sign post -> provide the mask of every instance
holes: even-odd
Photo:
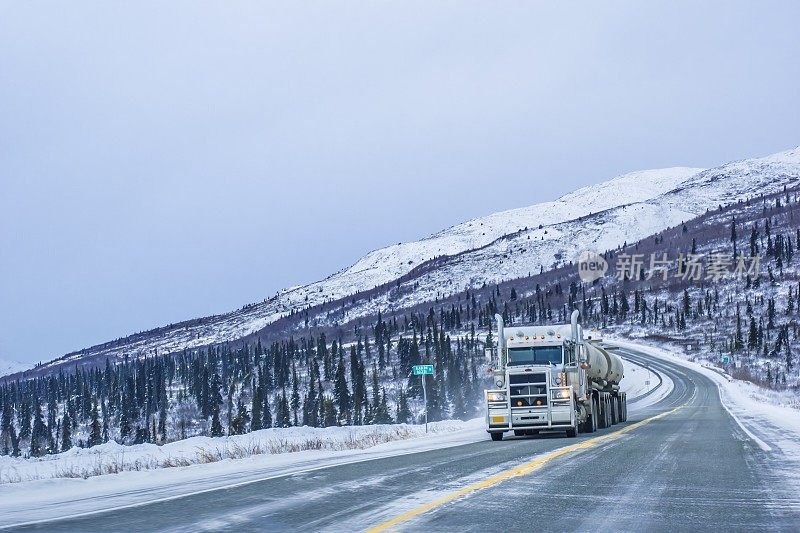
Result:
[[[425,428],[426,434],[428,431],[428,420],[427,405],[426,382],[426,375],[433,375],[433,365],[414,365],[413,368],[413,375],[420,375],[422,379],[423,390],[423,394],[425,417]]]

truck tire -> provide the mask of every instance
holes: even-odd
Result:
[[[608,427],[608,412],[605,397],[597,398],[598,429],[604,429]]]
[[[622,401],[623,405],[623,421],[627,421],[628,417],[627,406],[627,397],[625,394]]]
[[[577,427],[573,427],[566,430],[566,436],[569,438],[573,438],[577,437],[578,433],[578,431]]]
[[[521,430],[514,430],[514,436],[516,437],[520,437],[525,435],[525,432]]]
[[[619,417],[620,410],[619,407],[619,402],[617,397],[611,396],[611,407],[610,411],[611,417],[611,425],[615,425],[620,422]]]
[[[593,408],[593,414],[592,412],[593,420],[593,426],[595,431],[602,428],[602,420],[601,415],[599,397],[595,395],[592,400]]]
[[[503,433],[498,432],[494,432],[490,434],[491,436],[492,441],[502,441],[503,437]]]

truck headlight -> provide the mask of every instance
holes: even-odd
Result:
[[[552,392],[552,398],[555,399],[569,399],[572,392],[568,389],[554,389]]]
[[[503,388],[505,383],[504,374],[500,372],[496,372],[494,376],[494,383],[497,388]]]
[[[506,396],[505,392],[491,392],[487,393],[487,400],[491,402],[505,402],[506,400]]]

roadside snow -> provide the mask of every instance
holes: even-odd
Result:
[[[452,420],[430,423],[428,436],[423,425],[396,424],[318,428],[304,427],[275,428],[256,431],[242,435],[222,437],[194,437],[162,445],[144,444],[125,446],[113,441],[89,448],[75,448],[63,453],[31,459],[0,456],[0,485],[52,478],[84,478],[130,471],[142,471],[205,464],[260,455],[271,456],[319,451],[326,452],[341,452],[365,450],[396,441],[424,442],[433,439],[441,441],[443,435],[463,432],[484,421],[480,418],[469,422]]]
[[[624,376],[620,383],[621,390],[627,393],[627,399],[630,409],[639,410],[653,405],[668,395],[673,390],[674,384],[669,377],[645,366],[637,364],[620,354],[624,365]]]
[[[628,408],[632,411],[641,410],[657,403],[666,398],[675,386],[670,377],[647,367],[640,366],[622,356],[625,367],[625,376],[619,386],[628,394]],[[626,385],[627,379],[631,379],[631,383]]]
[[[424,425],[385,425],[329,428],[292,428],[264,430],[240,436],[216,438],[198,437],[161,446],[147,445],[124,447],[109,443],[89,449],[74,450],[39,460],[2,458],[0,473],[5,479],[21,482],[0,484],[0,527],[135,506],[182,497],[191,494],[246,484],[345,464],[457,446],[487,439],[483,416],[466,422],[446,421],[429,424],[429,434],[425,434]],[[69,477],[74,473],[114,470],[117,465],[127,465],[131,469],[108,475],[94,475],[85,479]],[[316,448],[288,453],[281,453],[309,443]],[[168,464],[181,465],[182,460],[196,462],[187,466],[163,467]],[[258,446],[262,452],[257,454],[250,453]]]

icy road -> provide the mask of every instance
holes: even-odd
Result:
[[[628,347],[618,351],[624,358],[651,368],[673,385],[666,395],[656,391],[631,403],[628,423],[578,437],[507,438],[501,442],[482,441],[449,448],[340,465],[124,509],[16,527],[15,530],[66,531],[360,531],[406,531],[655,530],[800,530],[800,494],[786,473],[786,464],[777,449],[739,423],[720,402],[717,384],[704,374]]]

